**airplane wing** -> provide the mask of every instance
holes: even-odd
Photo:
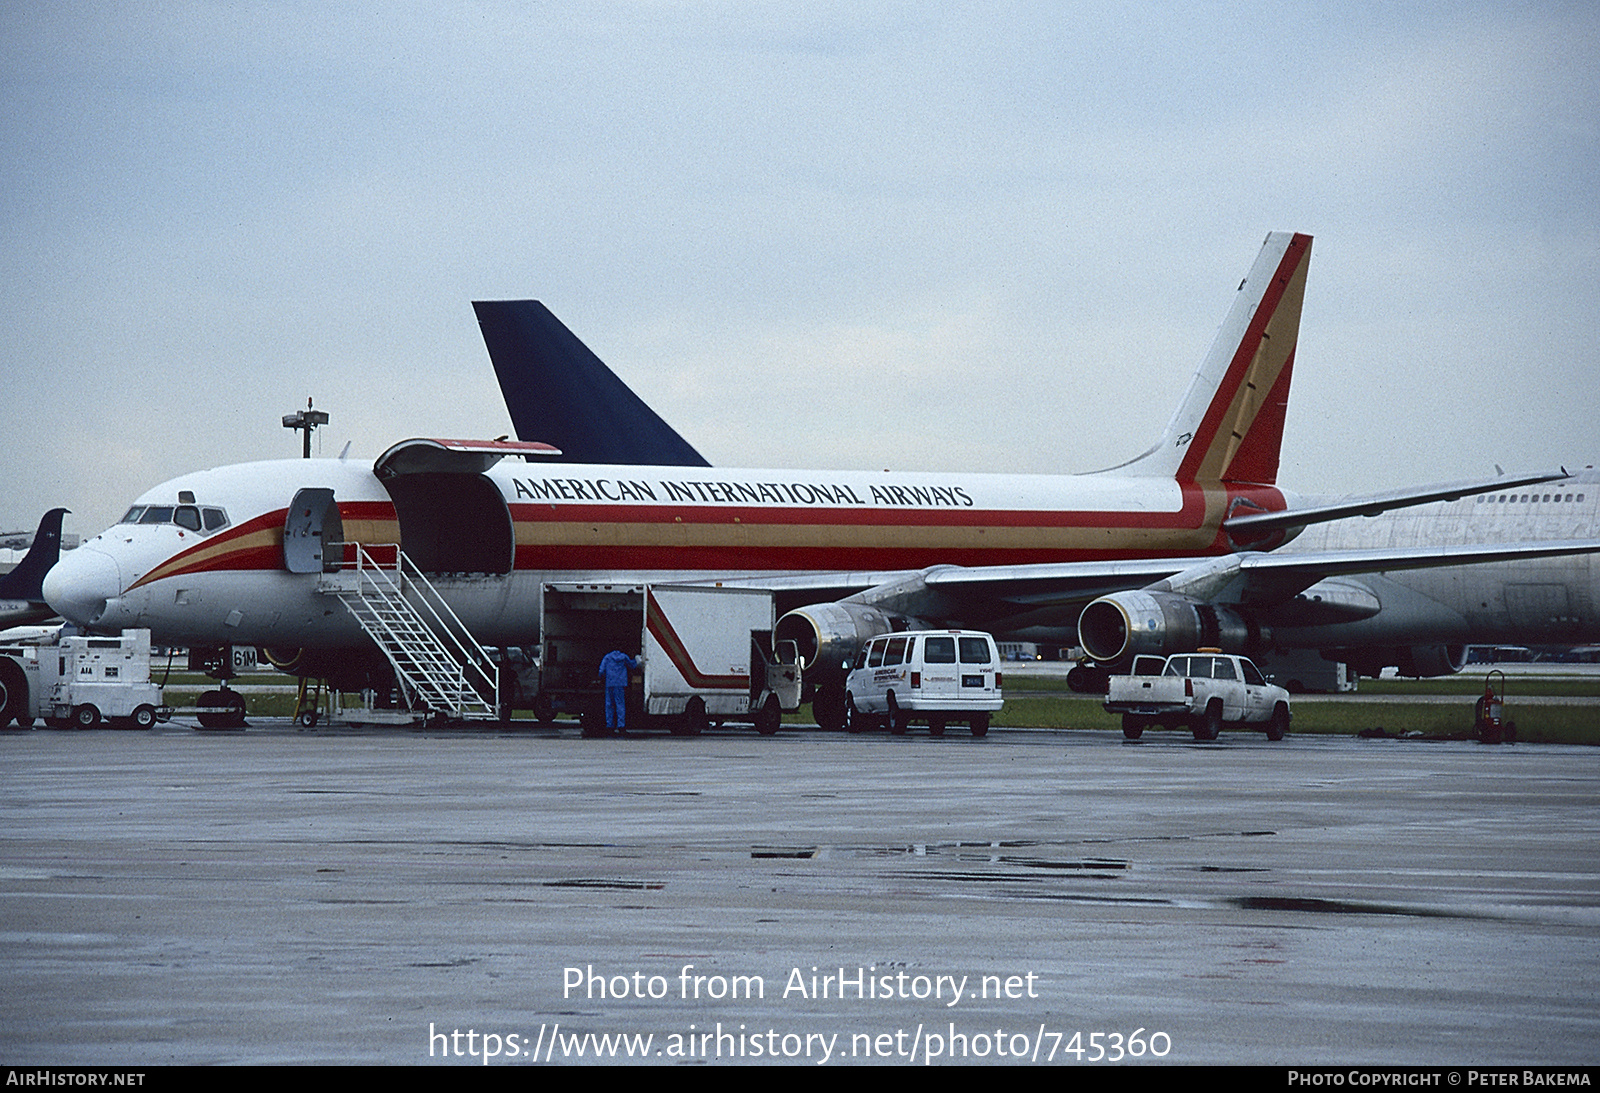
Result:
[[[1286,553],[1242,552],[1228,556],[985,567],[937,567],[922,574],[929,588],[994,597],[1022,606],[1085,602],[1114,592],[1136,589],[1174,592],[1213,602],[1266,604],[1288,599],[1324,578],[1353,574],[1524,560],[1600,552],[1600,539],[1528,543]]]
[[[1386,493],[1346,497],[1331,504],[1271,512],[1240,513],[1224,520],[1222,527],[1237,544],[1253,541],[1272,532],[1356,516],[1373,517],[1387,511],[1439,501],[1454,501],[1464,497],[1569,478],[1570,473],[1563,469],[1528,476],[1478,481],[1465,481],[1418,487]]]

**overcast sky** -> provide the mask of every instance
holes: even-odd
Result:
[[[0,528],[30,526],[51,505],[69,506],[68,531],[93,535],[149,486],[198,467],[299,454],[280,418],[312,398],[333,417],[318,446],[370,458],[404,436],[495,436],[512,430],[469,304],[474,299],[540,298],[713,463],[730,466],[1070,472],[1112,465],[1143,451],[1167,420],[1268,230],[1315,235],[1280,481],[1303,492],[1342,493],[1600,459],[1600,7],[1579,3],[1082,4],[688,3],[53,2],[0,7],[0,355],[5,478]]]

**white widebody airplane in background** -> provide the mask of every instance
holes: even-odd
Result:
[[[1274,648],[1318,650],[1325,659],[1347,663],[1369,677],[1390,666],[1409,676],[1448,675],[1464,667],[1468,644],[1570,646],[1600,641],[1600,554],[1582,553],[1460,567],[1433,567],[1400,572],[1353,575],[1322,582],[1262,615]],[[1389,513],[1373,519],[1352,519],[1309,528],[1286,551],[1382,550],[1446,544],[1551,543],[1600,539],[1600,472],[1591,465],[1551,483],[1496,491]]]
[[[1085,644],[1103,662],[1210,645],[1243,652],[1271,638],[1272,611],[1308,611],[1306,593],[1327,588],[1311,621],[1349,621],[1365,606],[1333,597],[1331,582],[1353,574],[1567,555],[1600,550],[1600,541],[1397,543],[1358,549],[1274,550],[1307,525],[1561,479],[1560,473],[1447,485],[1310,506],[1275,483],[1311,244],[1309,236],[1276,232],[1268,238],[1179,408],[1156,445],[1126,465],[1091,474],[1057,475],[738,470],[679,465],[561,463],[553,447],[527,442],[409,439],[368,464],[346,459],[261,462],[199,471],[156,487],[137,499],[121,521],[64,558],[45,581],[44,596],[64,617],[91,631],[149,627],[157,643],[267,646],[277,662],[316,676],[381,661],[360,622],[332,592],[357,556],[404,552],[478,641],[489,646],[535,644],[543,589],[549,583],[721,583],[770,588],[784,611],[776,636],[797,641],[819,723],[837,727],[843,715],[842,668],[866,639],[894,629],[956,626],[989,630],[1004,639],[1076,642],[1082,613]]]

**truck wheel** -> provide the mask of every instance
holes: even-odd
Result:
[[[767,736],[775,735],[778,731],[781,724],[781,709],[777,698],[773,695],[769,695],[758,712],[755,724],[756,730],[760,735]]]
[[[990,717],[987,713],[974,715],[969,723],[970,731],[972,736],[981,738],[987,735],[990,724]]]
[[[610,735],[609,731],[604,726],[604,717],[591,709],[586,704],[579,714],[580,732],[583,738],[598,738]]]
[[[101,718],[99,710],[93,704],[84,704],[76,707],[72,710],[71,719],[74,727],[80,729],[93,729],[99,725]]]
[[[149,730],[155,725],[157,718],[155,709],[147,704],[142,704],[133,711],[131,721],[133,727],[142,730]]]
[[[1223,707],[1221,702],[1213,700],[1193,723],[1192,729],[1194,740],[1203,742],[1217,740],[1223,722]]]
[[[866,727],[866,721],[856,707],[851,694],[847,692],[845,698],[845,710],[844,731],[849,734],[860,734]]]
[[[20,726],[22,717],[26,715],[27,695],[26,681],[22,673],[9,658],[0,659],[0,729],[7,727],[16,719]]]
[[[316,710],[307,710],[301,712],[296,719],[298,725],[302,728],[315,728],[319,721],[319,712]]]
[[[1141,739],[1145,726],[1144,719],[1132,713],[1123,713],[1122,718],[1122,732],[1126,739],[1135,741]]]
[[[1281,741],[1287,733],[1290,721],[1290,714],[1288,709],[1284,704],[1280,703],[1275,706],[1271,717],[1267,723],[1265,731],[1269,741]]]
[[[887,697],[887,720],[890,733],[894,735],[904,735],[909,727],[909,715],[901,711],[896,698],[893,692],[888,692]]]
[[[674,728],[670,730],[674,735],[699,736],[708,727],[709,721],[703,700],[697,696],[690,699]]]

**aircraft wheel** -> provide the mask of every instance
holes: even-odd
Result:
[[[1223,707],[1221,701],[1212,701],[1201,715],[1195,719],[1192,725],[1193,738],[1197,741],[1204,742],[1213,741],[1218,738],[1223,722]]]
[[[1144,719],[1132,713],[1124,713],[1122,717],[1122,732],[1127,740],[1140,740],[1145,727]]]
[[[945,732],[946,724],[943,718],[935,717],[929,719],[929,732],[931,736],[938,737],[942,737]]]
[[[1281,741],[1287,733],[1290,721],[1290,714],[1288,709],[1284,704],[1280,703],[1275,706],[1271,717],[1267,723],[1265,732],[1269,741]]]
[[[520,686],[513,678],[509,686],[502,689],[501,699],[497,706],[497,719],[501,722],[509,723],[514,719],[514,711],[521,707],[523,703]]]
[[[971,735],[979,738],[986,737],[990,726],[990,714],[978,714],[973,716],[969,723]]]
[[[548,723],[556,720],[557,714],[553,701],[547,694],[541,693],[536,695],[533,704],[533,710],[536,721],[540,723]]]
[[[890,733],[894,735],[904,735],[909,728],[910,718],[908,714],[900,710],[897,699],[892,691],[887,694],[887,720]]]
[[[845,720],[844,695],[842,690],[819,687],[813,695],[812,704],[813,715],[819,727],[824,731],[838,731],[844,727]]]
[[[99,725],[101,718],[99,709],[91,704],[84,704],[73,708],[71,715],[71,721],[74,727],[80,729],[93,729]]]
[[[142,704],[133,711],[131,718],[131,723],[134,728],[142,730],[148,730],[154,727],[157,717],[154,707],[147,704]]]

